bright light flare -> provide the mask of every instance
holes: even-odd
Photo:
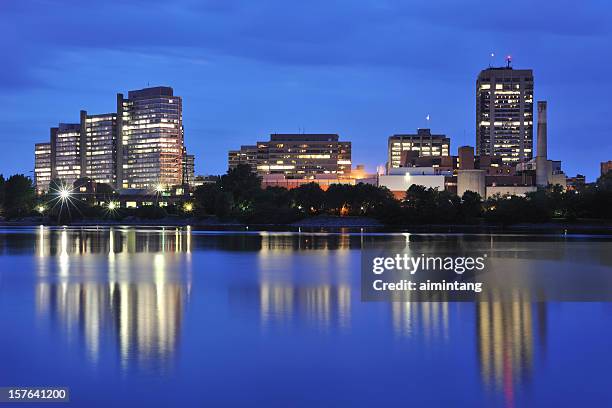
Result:
[[[36,209],[40,214],[44,213],[45,209],[46,209],[45,206],[41,205],[38,205],[36,208]]]
[[[155,191],[159,193],[164,192],[165,190],[163,185],[161,184],[159,184],[155,186]]]
[[[71,194],[71,191],[64,187],[62,187],[59,191],[59,195],[62,200],[66,200],[70,198]]]
[[[184,212],[192,212],[193,210],[193,204],[189,202],[188,202],[183,205]]]
[[[116,210],[119,206],[120,205],[116,202],[112,201],[107,204],[107,208],[111,211],[112,211]]]

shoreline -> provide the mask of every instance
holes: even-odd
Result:
[[[383,224],[374,219],[365,217],[344,217],[320,216],[303,219],[290,224],[270,223],[244,223],[236,221],[222,221],[213,217],[200,219],[196,218],[186,218],[168,217],[160,219],[127,219],[121,220],[93,219],[81,220],[67,224],[52,223],[44,219],[29,219],[10,221],[0,221],[0,227],[37,227],[42,225],[50,227],[111,227],[115,226],[138,227],[191,227],[200,230],[223,231],[245,231],[249,230],[258,231],[323,231],[348,230],[375,232],[454,233],[537,233],[582,234],[586,233],[595,234],[612,234],[612,223],[601,223],[597,224],[592,220],[571,223],[567,222],[556,222],[507,225],[498,225],[481,223],[475,224],[434,224],[391,226]]]

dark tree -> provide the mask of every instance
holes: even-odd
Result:
[[[34,207],[36,195],[31,179],[21,174],[17,174],[10,177],[5,183],[4,187],[5,197],[4,202],[6,218],[15,218],[27,216],[31,213]]]
[[[249,165],[241,164],[232,169],[228,170],[227,174],[222,176],[220,182],[220,187],[222,191],[232,194],[234,202],[239,205],[244,202],[248,202],[252,200],[254,196],[261,190],[261,178],[255,173],[253,173]]]
[[[221,191],[219,185],[216,183],[208,183],[197,187],[194,192],[195,206],[195,211],[197,215],[202,216],[207,215],[211,215],[215,214],[216,197]]]
[[[463,221],[469,222],[481,216],[483,211],[482,198],[478,193],[471,191],[465,191],[461,198],[461,217]]]
[[[312,183],[304,184],[291,190],[290,194],[294,207],[305,213],[315,214],[322,210],[325,199],[325,193],[317,183],[311,182]]]

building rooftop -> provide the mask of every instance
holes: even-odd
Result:
[[[128,92],[128,98],[130,99],[142,97],[169,96],[173,96],[173,88],[169,87],[160,86],[156,87],[145,88],[138,90],[133,90]]]

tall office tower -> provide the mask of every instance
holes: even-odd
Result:
[[[417,129],[417,134],[397,134],[389,137],[388,142],[388,157],[387,170],[400,167],[401,163],[402,151],[414,152],[413,154],[418,157],[431,156],[449,156],[450,146],[450,138],[442,134],[432,134],[430,129]]]
[[[182,98],[173,95],[173,89],[169,87],[152,87],[128,92],[128,98],[124,99],[122,94],[117,94],[117,110],[119,131],[121,135],[119,139],[117,167],[117,176],[122,188],[150,189],[158,185],[166,186],[179,185],[183,182],[182,167],[184,141],[182,119]]]
[[[186,149],[184,149],[183,159],[182,164],[183,168],[182,173],[183,171],[183,179],[182,183],[185,185],[192,185],[194,181],[195,177],[195,156],[187,153]]]
[[[238,150],[233,150],[229,151],[228,156],[228,168],[233,169],[240,164],[245,164],[250,166],[253,172],[257,172],[257,154],[258,152],[257,145],[244,145]]]
[[[81,159],[82,177],[88,177],[99,183],[106,183],[116,187],[117,145],[117,113],[111,113],[92,115],[88,115],[86,111],[81,111]]]
[[[516,70],[511,67],[508,59],[508,66],[499,68],[489,68],[480,72],[476,85],[476,140],[477,156],[500,156],[504,162],[517,162],[529,160],[533,157],[533,99],[534,83],[532,70]]]
[[[38,194],[42,194],[48,190],[51,179],[51,172],[52,168],[51,157],[51,143],[35,143],[35,186]]]
[[[311,178],[321,174],[331,174],[339,176],[351,174],[351,142],[339,141],[338,134],[272,134],[269,142],[257,142],[257,170],[260,175],[277,174],[283,175],[287,178],[294,178],[298,179]]]
[[[60,123],[57,128],[51,128],[51,150],[52,172],[52,179],[57,178],[63,181],[66,185],[71,186],[78,179],[82,176],[81,139],[81,128],[80,124],[74,124]]]

